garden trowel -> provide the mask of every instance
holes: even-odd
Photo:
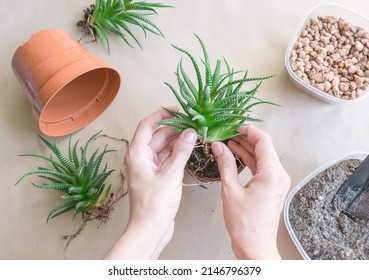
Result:
[[[349,216],[355,219],[364,219],[369,220],[369,155],[365,159],[351,176],[347,180],[341,188],[339,192],[339,196],[341,200],[345,207],[344,212]]]

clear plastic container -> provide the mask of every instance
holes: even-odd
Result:
[[[334,96],[332,96],[316,88],[305,82],[294,73],[289,62],[290,55],[294,45],[300,35],[301,31],[303,30],[310,19],[319,16],[333,16],[338,18],[342,18],[355,26],[360,27],[369,32],[369,18],[355,11],[336,3],[323,3],[314,7],[305,17],[300,24],[290,41],[285,54],[285,63],[289,76],[295,85],[309,95],[320,100],[330,104],[354,104],[359,102],[368,97],[369,85],[361,96],[351,100],[344,100]]]
[[[330,161],[324,164],[311,173],[298,184],[288,195],[285,203],[283,212],[284,216],[284,221],[288,232],[295,245],[302,256],[305,260],[310,260],[310,256],[306,252],[302,246],[293,229],[290,222],[289,215],[289,209],[291,202],[294,197],[309,181],[322,172],[331,166],[344,160],[351,159],[357,159],[364,160],[368,156],[367,152],[360,151],[356,151],[349,154],[340,158]]]

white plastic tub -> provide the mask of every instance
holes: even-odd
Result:
[[[367,152],[357,151],[345,156],[328,162],[324,164],[311,173],[305,178],[291,191],[287,197],[284,207],[284,211],[283,212],[284,216],[284,220],[287,230],[291,237],[295,245],[304,259],[309,260],[311,259],[302,246],[295,233],[290,223],[289,216],[289,208],[292,200],[297,193],[312,179],[320,173],[324,171],[331,166],[344,160],[351,159],[357,159],[364,160],[368,154]]]
[[[333,16],[338,18],[342,18],[355,26],[362,27],[365,31],[369,31],[369,18],[357,12],[336,3],[324,3],[316,6],[306,15],[298,27],[295,33],[292,37],[287,48],[285,55],[285,64],[289,75],[293,83],[299,88],[309,95],[320,100],[330,104],[354,104],[359,102],[368,97],[369,85],[361,96],[351,100],[344,100],[334,96],[332,96],[310,85],[297,76],[292,70],[289,59],[294,45],[303,30],[310,19],[319,16]]]

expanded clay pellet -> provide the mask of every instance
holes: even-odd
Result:
[[[295,74],[305,82],[327,94],[346,100],[354,99],[362,95],[369,83],[369,33],[362,28],[353,25],[341,18],[337,18],[332,16],[320,16],[309,20],[305,27],[301,32],[297,40],[294,45],[290,55],[290,64]]]

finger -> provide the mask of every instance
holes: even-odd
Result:
[[[252,149],[252,153],[254,156],[256,161],[268,166],[269,165],[273,165],[277,162],[280,162],[277,155],[271,138],[269,134],[260,129],[253,126],[248,126],[246,127],[239,128],[239,132],[247,134],[245,135],[247,136],[242,139],[239,144],[243,146],[246,150]]]
[[[251,126],[243,126],[236,130],[246,136],[242,137],[237,137],[235,141],[239,141],[241,143],[247,142],[250,145],[254,147],[260,140],[261,139],[263,139],[267,137],[267,133],[260,129],[254,126],[250,125]]]
[[[177,138],[175,138],[163,149],[158,153],[157,152],[157,157],[161,164],[165,164],[163,163],[168,159],[172,152],[175,141],[176,143]]]
[[[249,153],[253,155],[254,155],[254,146],[250,143],[247,140],[248,135],[244,133],[244,135],[238,136],[231,138],[231,140],[240,145]]]
[[[186,129],[185,131],[181,133],[177,140],[175,142],[173,146],[172,152],[169,158],[168,159],[167,166],[172,169],[173,168],[177,170],[184,170],[184,168],[190,156],[195,144],[197,138],[197,134],[195,130],[193,129]]]
[[[161,109],[141,120],[137,128],[132,140],[131,146],[139,145],[147,145],[150,143],[153,136],[155,130],[158,126],[158,122],[165,119],[170,118],[172,115],[164,109]]]
[[[245,148],[236,142],[229,140],[228,142],[228,146],[232,152],[240,157],[242,161],[251,171],[253,175],[255,174],[256,170],[256,162],[254,157],[253,154],[249,153]]]
[[[149,145],[153,152],[155,153],[159,153],[168,146],[170,142],[179,137],[179,133],[174,131],[172,127],[166,126],[156,129],[152,137],[151,141]]]
[[[218,167],[221,177],[221,179],[223,186],[227,188],[229,186],[239,185],[238,174],[236,163],[235,159],[232,153],[227,147],[227,146],[220,142],[214,142],[212,145],[212,151],[217,161]]]

